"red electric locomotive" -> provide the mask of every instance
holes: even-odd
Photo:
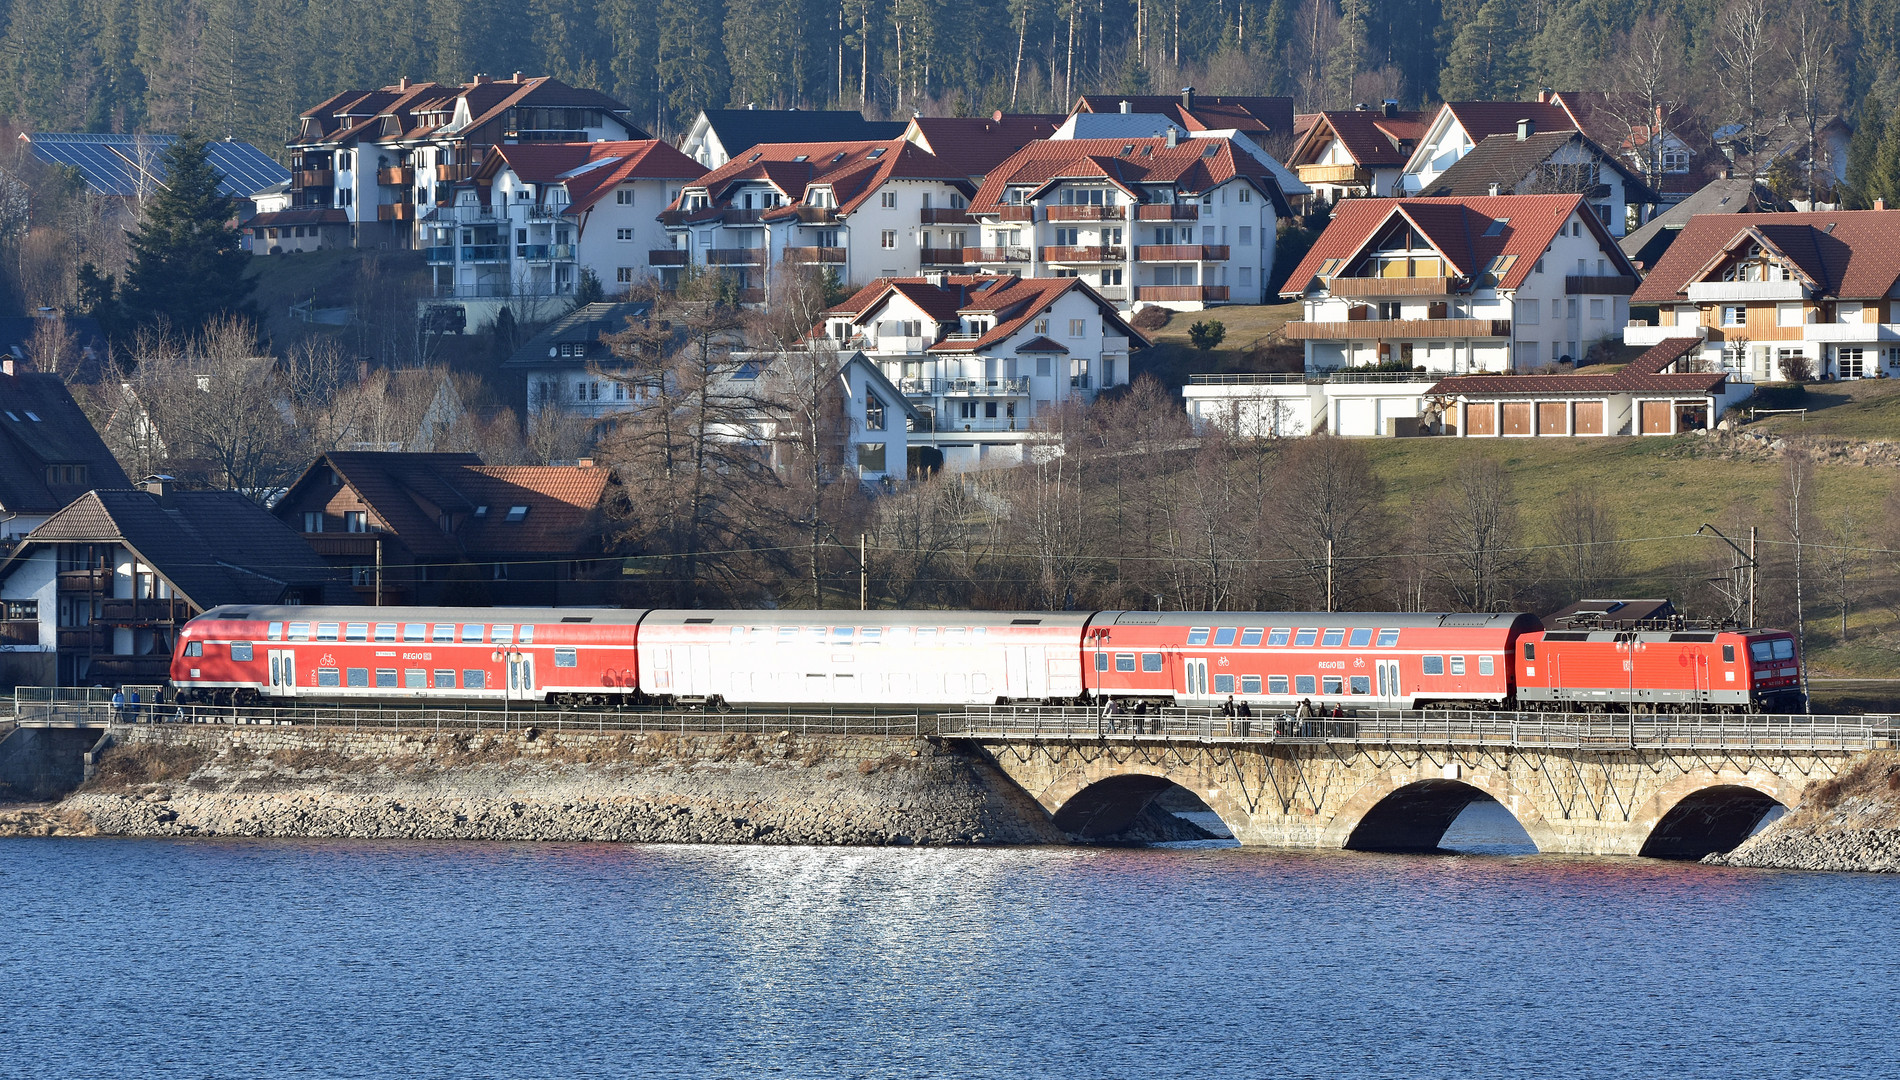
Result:
[[[1528,635],[1519,644],[1516,660],[1517,701],[1525,708],[1573,711],[1711,711],[1800,712],[1803,705],[1794,637],[1786,631],[1759,629],[1691,630],[1663,628],[1649,629],[1602,629],[1554,630]]]

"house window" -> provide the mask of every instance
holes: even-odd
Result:
[[[634,280],[634,268],[630,267],[622,266],[616,268],[616,283],[623,284],[631,284]]]
[[[876,394],[867,394],[865,410],[865,429],[869,431],[884,431],[886,423],[885,414],[886,405]]]
[[[894,191],[887,191],[880,194],[880,205],[884,208],[895,208],[896,204],[896,195]]]
[[[1101,284],[1107,286],[1121,286],[1124,282],[1123,269],[1106,269],[1101,272]]]
[[[1252,280],[1253,268],[1249,266],[1242,266],[1238,268],[1238,284],[1242,287],[1246,287],[1251,286]]]
[[[881,233],[881,247],[885,249],[895,249],[897,245],[896,239],[897,235],[896,230],[883,230]]]
[[[1540,274],[1544,273],[1544,260],[1540,258],[1536,261],[1534,269],[1536,273]]]
[[[619,205],[634,205],[634,191],[630,189],[621,189],[616,191],[616,203]]]
[[[1747,309],[1745,305],[1722,305],[1721,310],[1721,326],[1746,326]]]
[[[1243,203],[1250,203],[1252,200],[1252,189],[1245,187],[1241,187],[1238,191],[1238,202]],[[1245,234],[1246,230],[1242,229],[1243,235],[1242,242],[1246,243]]]
[[[308,533],[323,533],[324,515],[321,511],[313,511],[303,513],[303,532]]]
[[[1838,377],[1844,379],[1857,379],[1865,377],[1867,370],[1865,366],[1865,348],[1858,346],[1840,346],[1836,351]]]
[[[1592,298],[1589,302],[1589,315],[1592,320],[1599,320],[1605,318],[1605,300]]]
[[[1251,246],[1253,240],[1252,236],[1253,230],[1251,226],[1240,226],[1238,230],[1238,240],[1239,246]]]
[[[1040,356],[1036,358],[1036,375],[1040,377],[1049,377],[1052,373],[1052,358],[1047,356]]]
[[[616,228],[616,240],[622,242],[631,242],[634,238],[634,230],[630,227]]]
[[[1082,319],[1071,319],[1069,322],[1069,335],[1072,339],[1077,338],[1083,338],[1086,334],[1086,320]]]
[[[865,443],[857,445],[857,461],[861,473],[880,473],[886,470],[886,443]]]
[[[1045,335],[1049,333],[1049,320],[1046,318],[1041,318],[1034,321],[1033,326],[1033,332],[1039,335]]]
[[[367,524],[367,516],[365,511],[346,511],[344,515],[346,532],[353,533],[363,533],[368,531]]]

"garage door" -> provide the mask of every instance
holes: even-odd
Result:
[[[1578,402],[1575,406],[1575,432],[1580,435],[1600,435],[1604,433],[1604,406],[1602,402]]]
[[[1490,436],[1496,434],[1496,403],[1472,403],[1467,406],[1467,434],[1471,436]]]
[[[1544,402],[1537,405],[1538,435],[1566,435],[1566,426],[1567,404],[1562,402]]]
[[[1502,408],[1503,435],[1527,435],[1531,434],[1532,415],[1531,402],[1504,402]]]
[[[1346,399],[1340,401],[1338,407],[1338,434],[1344,436],[1370,437],[1377,434],[1375,401],[1371,399]]]
[[[1666,401],[1646,401],[1641,403],[1641,431],[1645,434],[1668,434],[1671,429],[1671,418],[1673,403]]]

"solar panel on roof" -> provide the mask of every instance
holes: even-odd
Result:
[[[78,133],[40,133],[29,137],[29,144],[39,161],[75,168],[95,193],[131,198],[162,183],[166,172],[164,155],[178,136],[163,134],[145,135]],[[226,195],[249,197],[290,179],[289,171],[253,145],[245,142],[225,141],[207,144],[207,158],[224,178],[219,188]]]

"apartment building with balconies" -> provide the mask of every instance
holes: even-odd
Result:
[[[829,312],[814,332],[873,361],[922,417],[908,440],[914,467],[962,471],[1019,464],[1045,436],[1042,422],[1067,404],[1091,402],[1101,391],[1129,382],[1130,353],[1150,343],[1122,318],[1115,305],[1079,279],[934,274],[875,281]]]
[[[1703,366],[1728,373],[1732,381],[1761,381],[1796,376],[1804,366],[1815,378],[1852,379],[1900,375],[1900,211],[1877,209],[1864,211],[1702,215],[1691,218],[1631,298],[1636,303],[1658,307],[1658,325],[1630,324],[1623,335],[1627,344],[1648,346],[1669,338],[1699,337]]]
[[[671,242],[648,251],[648,261],[665,282],[689,265],[732,275],[746,303],[766,303],[780,266],[808,266],[831,271],[844,283],[914,275],[933,256],[933,245],[962,245],[975,231],[966,207],[975,186],[958,167],[901,138],[874,142],[757,144],[725,165],[684,186],[678,199],[659,218]]]
[[[1621,335],[1638,277],[1612,236],[1580,195],[1506,195],[1467,198],[1353,199],[1340,203],[1331,223],[1287,281],[1282,295],[1303,300],[1303,318],[1286,325],[1287,337],[1304,343],[1306,371],[1317,373],[1352,368],[1418,369],[1443,374],[1524,371],[1582,358],[1594,343]]]
[[[953,266],[1033,277],[1077,278],[1125,310],[1151,304],[1178,310],[1197,310],[1224,303],[1260,303],[1271,278],[1277,221],[1290,211],[1274,168],[1236,137],[1181,138],[1171,129],[1165,138],[1050,140],[1029,145],[990,172],[969,207],[976,227],[964,234],[959,264],[948,250],[931,267]]]
[[[291,156],[290,223],[324,211],[342,211],[342,223],[332,213],[310,223],[330,230],[346,224],[353,244],[419,246],[418,222],[437,207],[457,205],[457,182],[472,180],[497,146],[526,143],[645,140],[647,134],[632,122],[627,106],[597,91],[574,87],[547,77],[527,78],[518,72],[506,80],[479,75],[463,86],[404,80],[377,90],[345,90],[299,115],[298,132],[287,145]]]
[[[676,199],[681,188],[705,170],[663,141],[645,140],[628,142],[534,143],[496,146],[472,180],[459,183],[458,202],[432,211],[420,224],[434,285],[432,305],[456,304],[464,309],[469,327],[492,322],[503,306],[511,307],[516,320],[540,321],[565,311],[571,304],[583,270],[594,273],[608,293],[623,292],[655,273],[647,253],[669,242],[657,213]]]

